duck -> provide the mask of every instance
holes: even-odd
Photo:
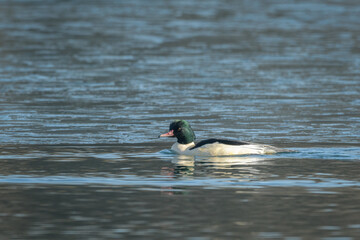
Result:
[[[159,135],[159,137],[176,137],[177,141],[172,145],[171,150],[178,154],[182,155],[195,156],[228,156],[251,155],[260,155],[280,153],[288,152],[292,152],[292,150],[289,150],[275,147],[270,145],[260,144],[249,142],[234,140],[221,139],[213,138],[201,141],[197,143],[194,142],[196,138],[195,134],[190,125],[188,121],[184,120],[176,120],[171,122],[169,128],[169,132]]]

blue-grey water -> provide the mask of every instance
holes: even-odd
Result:
[[[348,240],[360,239],[360,5],[357,0],[278,1],[242,0],[177,1],[145,0],[117,1],[0,0],[0,239],[179,239],[196,240],[219,239],[275,239],[296,240],[303,239]],[[198,140],[217,137],[264,143],[297,151],[293,153],[263,156],[196,158],[175,155],[168,150],[175,139],[157,139],[158,134],[166,132],[172,119],[186,119],[191,123]]]

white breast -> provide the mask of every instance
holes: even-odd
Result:
[[[190,148],[194,147],[196,143],[192,142],[188,144],[181,144],[177,142],[172,145],[171,150],[172,150],[178,153],[179,154],[188,155],[190,154],[185,154],[186,151]]]

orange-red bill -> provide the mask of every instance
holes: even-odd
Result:
[[[175,130],[172,130],[167,133],[162,134],[158,137],[174,137],[175,136],[173,132]]]

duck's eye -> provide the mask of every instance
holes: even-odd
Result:
[[[182,129],[183,128],[178,128],[178,130],[176,131],[181,131]]]

